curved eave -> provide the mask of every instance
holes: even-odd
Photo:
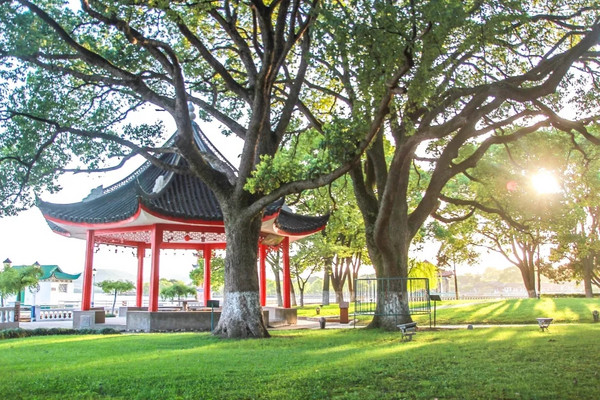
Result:
[[[290,241],[295,241],[312,235],[321,231],[325,228],[325,224],[324,226],[319,227],[309,231],[296,232],[292,232],[281,229],[274,226],[274,233],[281,236],[290,238]]]
[[[48,225],[51,229],[54,232],[58,234],[66,237],[70,237],[71,236],[69,231],[65,229],[48,219],[47,219],[45,215],[44,217]]]
[[[70,281],[78,279],[81,275],[81,273],[75,274],[70,274],[62,272],[57,271],[52,274],[53,279],[62,280],[60,281],[70,280]]]
[[[43,214],[49,226],[54,232],[64,236],[77,238],[85,240],[87,231],[92,230],[99,232],[105,231],[134,230],[137,226],[141,230],[147,230],[149,226],[156,225],[181,225],[182,229],[189,227],[201,228],[206,227],[208,231],[214,231],[214,229],[224,228],[224,224],[222,220],[207,220],[180,218],[164,215],[149,209],[139,202],[137,210],[131,217],[121,221],[102,223],[95,223],[79,222],[59,219],[49,215]],[[274,225],[275,221],[279,215],[279,209],[274,209],[263,217],[263,226],[268,229]]]
[[[272,220],[272,225],[267,229],[262,230],[283,237],[288,237],[291,241],[295,241],[319,232],[325,228],[329,218],[329,215],[321,216],[308,216],[296,214],[282,209],[276,219]]]

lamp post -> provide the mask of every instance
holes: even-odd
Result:
[[[94,307],[94,290],[95,284],[96,268],[93,268],[92,273],[93,282],[92,283],[91,301],[91,307]]]
[[[33,302],[31,310],[31,321],[33,322],[37,320],[38,316],[36,310],[36,296],[38,292],[39,292],[41,288],[39,283],[35,284],[37,285],[31,286],[30,285],[29,290],[33,297]]]

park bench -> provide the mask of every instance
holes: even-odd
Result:
[[[402,341],[411,341],[414,334],[416,334],[417,323],[416,322],[412,322],[410,323],[401,324],[397,325],[397,327],[400,331],[402,335]]]
[[[550,324],[553,320],[553,318],[537,318],[537,320],[538,324],[542,331],[547,330]]]

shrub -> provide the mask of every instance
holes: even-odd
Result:
[[[0,340],[5,339],[21,338],[35,336],[64,335],[71,335],[102,334],[120,334],[121,332],[112,328],[105,328],[100,330],[88,329],[84,329],[78,330],[66,328],[38,328],[31,330],[17,328],[15,329],[10,329],[0,330]]]

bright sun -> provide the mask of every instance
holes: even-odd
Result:
[[[534,189],[540,194],[547,194],[556,193],[561,190],[559,183],[554,175],[550,172],[541,168],[536,174],[531,177],[531,182]]]

